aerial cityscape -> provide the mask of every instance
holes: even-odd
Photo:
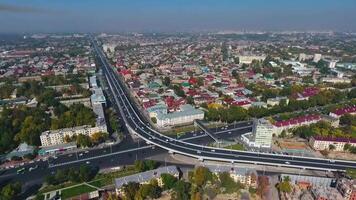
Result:
[[[108,1],[16,1],[4,0],[0,5],[0,200],[57,200],[62,199],[141,200],[356,200],[356,11],[356,1],[304,0],[287,2],[276,0],[267,1],[257,0],[243,2],[237,1],[160,0]]]

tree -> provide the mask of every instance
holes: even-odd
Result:
[[[98,144],[105,141],[107,139],[108,135],[107,133],[101,132],[97,132],[91,135],[91,141],[96,144]]]
[[[194,180],[195,184],[199,187],[200,186],[206,185],[205,184],[207,181],[212,180],[212,174],[208,168],[199,166],[199,167],[196,168],[194,172]]]
[[[177,181],[177,178],[172,175],[167,173],[163,173],[162,175],[161,173],[161,177],[164,189],[172,189],[175,185]]]
[[[221,172],[223,173],[219,173],[219,179],[222,187],[224,188],[226,193],[232,193],[238,191],[238,190],[243,188],[242,185],[237,183],[233,180],[228,172]]]
[[[169,87],[171,83],[170,77],[166,77],[168,76],[164,77],[163,82],[163,84],[167,87]]]
[[[287,193],[291,193],[292,189],[292,187],[290,183],[290,179],[289,176],[284,177],[284,180],[277,185],[277,187],[280,191],[281,192]]]
[[[122,188],[125,195],[125,199],[132,200],[136,199],[135,198],[135,196],[138,191],[140,187],[140,184],[135,182],[130,182],[128,183],[123,185]]]
[[[79,178],[82,182],[86,182],[92,179],[94,174],[93,175],[93,171],[89,166],[85,165],[81,165],[79,169]]]
[[[139,172],[143,172],[145,170],[145,166],[143,162],[144,161],[138,160],[137,159],[134,163],[135,169],[139,171]]]
[[[91,147],[92,145],[92,143],[90,137],[86,135],[81,134],[77,135],[77,137],[76,142],[78,146],[83,147]]]
[[[346,151],[348,151],[350,149],[351,145],[350,143],[346,143],[344,146],[343,150]]]
[[[332,151],[336,149],[335,145],[331,144],[329,146],[329,150]]]
[[[183,181],[182,180],[178,180],[174,188],[174,192],[172,196],[172,199],[177,200],[183,200],[190,199],[190,192],[191,184]]]
[[[4,186],[1,190],[0,195],[0,199],[3,200],[11,200],[15,199],[15,197],[21,193],[21,184],[18,182],[14,182],[16,183],[11,183]]]
[[[260,196],[260,197],[264,196],[262,195],[265,194],[268,188],[269,184],[269,178],[266,176],[259,176],[258,179],[258,185],[256,190],[256,194]]]

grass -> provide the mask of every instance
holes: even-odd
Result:
[[[98,187],[102,187],[113,184],[113,180],[116,178],[118,178],[131,175],[139,172],[134,168],[132,167],[127,168],[127,169],[115,172],[104,174],[98,174],[94,180],[90,182],[87,183],[89,184]]]
[[[65,199],[72,197],[77,196],[84,193],[88,193],[96,190],[96,188],[91,187],[87,185],[82,184],[71,188],[66,189],[61,192],[61,196],[64,200]]]
[[[350,176],[353,180],[354,179],[356,178],[356,170],[354,169],[349,168],[347,169],[346,170],[346,175]]]
[[[235,144],[233,145],[232,145],[224,147],[226,149],[241,150],[241,151],[245,150],[243,145],[241,144]]]

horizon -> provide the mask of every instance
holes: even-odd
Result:
[[[1,28],[0,33],[33,33],[42,32],[47,33],[70,32],[88,32],[92,33],[103,32],[204,32],[231,31],[252,31],[281,32],[285,31],[294,32],[324,32],[328,31],[337,32],[356,32],[355,17],[356,1],[346,0],[341,2],[330,0],[315,0],[311,2],[306,0],[296,1],[290,1],[274,0],[267,2],[261,0],[243,1],[234,1],[230,0],[218,1],[211,0],[203,1],[199,0],[193,1],[182,0],[182,1],[175,0],[167,2],[162,0],[145,1],[141,0],[129,1],[115,1],[111,0],[104,2],[92,0],[88,1],[79,0],[75,1],[54,1],[36,0],[28,2],[21,0],[5,0],[0,3],[0,22]]]

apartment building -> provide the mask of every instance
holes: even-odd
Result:
[[[344,148],[345,144],[349,144],[352,146],[356,146],[356,139],[344,138],[323,137],[319,136],[315,136],[311,138],[310,137],[309,143],[312,148],[316,150],[328,150],[331,144],[332,145],[335,147],[334,151],[344,151]]]
[[[191,105],[187,104],[180,106],[178,111],[170,113],[164,113],[160,112],[156,113],[157,125],[159,127],[175,126],[179,125],[190,124],[194,122],[194,120],[200,120],[204,119],[204,112],[201,110],[193,108]]]
[[[336,186],[337,190],[338,190],[345,200],[356,200],[356,180],[351,180],[344,178],[340,179],[339,179]]]
[[[46,131],[42,133],[40,137],[41,143],[42,146],[46,146],[57,145],[65,143],[65,140],[64,140],[66,136],[70,137],[81,134],[90,136],[95,133],[100,132],[107,132],[107,130],[106,126],[97,126],[91,127],[87,125],[83,125],[85,126],[80,126],[55,130]]]

